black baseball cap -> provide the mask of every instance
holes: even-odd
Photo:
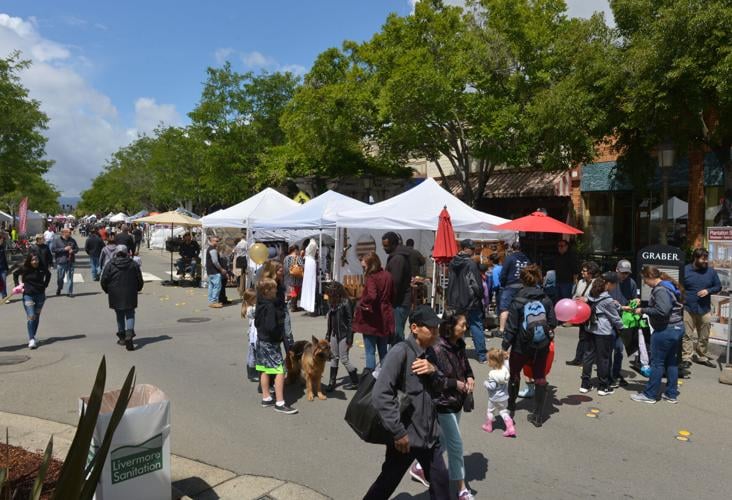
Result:
[[[471,239],[463,239],[460,243],[461,248],[466,248],[473,249],[475,248],[475,244],[473,240]]]
[[[419,305],[411,312],[409,319],[409,323],[432,328],[437,328],[441,322],[432,308],[426,305]]]
[[[609,271],[607,272],[606,272],[602,275],[602,279],[607,282],[615,284],[616,282],[617,284],[619,280],[617,272]]]

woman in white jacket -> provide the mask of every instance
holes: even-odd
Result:
[[[593,261],[587,261],[582,264],[580,273],[582,278],[576,284],[573,294],[573,299],[587,302],[593,282],[601,274],[599,265]],[[581,324],[579,327],[579,337],[576,349],[575,356],[572,360],[566,361],[566,364],[572,366],[582,366],[585,353],[587,349],[586,343],[587,337],[587,333]]]

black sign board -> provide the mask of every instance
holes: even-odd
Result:
[[[683,251],[680,248],[667,245],[651,245],[641,249],[637,255],[637,261],[638,283],[641,287],[641,300],[646,301],[650,295],[650,288],[643,284],[640,273],[644,265],[652,265],[658,267],[660,271],[664,272],[681,282],[683,278],[683,272],[685,264],[685,259]]]

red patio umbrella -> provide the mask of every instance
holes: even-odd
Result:
[[[458,252],[456,240],[450,216],[445,206],[439,216],[438,224],[433,252],[433,258],[437,263],[444,264],[448,263]]]
[[[542,212],[537,211],[527,216],[496,226],[496,229],[523,232],[536,232],[555,233],[576,235],[584,232],[551,217]]]

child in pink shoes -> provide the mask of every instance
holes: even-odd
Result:
[[[493,432],[493,425],[496,417],[496,413],[500,414],[504,422],[506,429],[502,436],[509,437],[516,437],[514,423],[507,408],[508,394],[508,384],[510,375],[508,364],[508,353],[498,348],[493,347],[488,352],[488,364],[491,369],[484,383],[488,393],[488,404],[485,423],[481,427],[485,432]]]

